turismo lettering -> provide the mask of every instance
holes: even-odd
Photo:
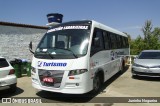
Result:
[[[54,66],[52,67],[56,66],[59,67],[63,67],[67,66],[67,63],[62,63],[50,62],[44,62],[38,61],[38,67],[44,67],[45,66],[50,67]]]

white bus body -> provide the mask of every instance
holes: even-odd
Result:
[[[49,29],[40,42],[37,48],[33,57],[32,66],[32,84],[34,88],[47,91],[63,93],[72,94],[81,94],[86,93],[92,90],[97,91],[99,90],[101,84],[106,81],[118,72],[123,69],[125,62],[125,58],[119,55],[129,55],[129,49],[127,36],[121,32],[99,23],[95,21],[84,20],[82,21],[74,21],[60,24],[53,27]]]

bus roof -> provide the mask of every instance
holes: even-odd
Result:
[[[115,29],[103,24],[96,21],[92,20],[92,24],[96,25],[95,26],[104,30],[106,30],[113,33],[127,37],[127,35],[126,34]]]
[[[64,26],[62,25],[69,24],[71,25],[82,24],[84,25],[92,23],[92,26],[105,30],[109,32],[110,32],[123,36],[127,37],[127,35],[126,34],[115,29],[105,25],[96,21],[92,20],[78,20],[76,21],[72,21],[66,22],[59,24],[58,24],[54,26],[53,27]],[[52,29],[52,27],[50,28]]]

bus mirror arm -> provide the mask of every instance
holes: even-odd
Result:
[[[34,54],[33,50],[32,49],[32,40],[29,44],[29,49],[32,54]]]

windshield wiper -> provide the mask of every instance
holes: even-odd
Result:
[[[70,51],[75,58],[79,58],[78,57],[72,50],[63,48],[53,47],[56,49],[60,49]]]
[[[46,51],[42,51],[40,50],[41,53],[45,53],[46,54],[52,59],[54,59],[54,58],[51,54],[50,52]]]

